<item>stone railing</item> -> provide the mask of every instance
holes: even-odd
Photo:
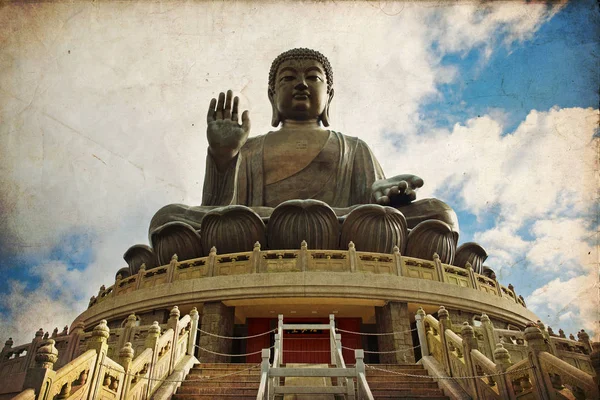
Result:
[[[562,399],[566,398],[585,399],[597,399],[599,395],[598,387],[594,379],[595,374],[589,354],[578,353],[579,346],[571,345],[572,351],[561,350],[557,353],[551,339],[548,341],[548,333],[532,323],[528,325],[524,332],[494,329],[484,314],[481,327],[472,327],[466,322],[461,326],[460,335],[456,333],[458,329],[452,325],[448,312],[444,307],[440,307],[438,313],[439,321],[421,309],[416,314],[417,329],[423,357],[428,359],[433,358],[444,372],[444,377],[451,378],[472,398],[483,399]],[[578,342],[581,348],[590,348],[588,343]],[[512,354],[516,354],[517,362],[513,363]],[[578,360],[576,366],[570,361],[574,359]],[[513,349],[508,351],[507,346]]]
[[[55,371],[54,367],[59,359],[59,352],[54,339],[49,338],[38,340],[33,363],[26,371],[21,387],[11,392],[21,392],[14,398],[23,400],[30,399],[42,400],[53,399],[113,399],[118,400],[150,398],[174,371],[182,369],[182,365],[197,361],[193,356],[193,352],[198,323],[198,312],[194,309],[187,315],[180,319],[179,310],[175,306],[166,325],[168,329],[161,333],[161,326],[156,322],[146,329],[147,333],[144,339],[144,349],[134,358],[135,351],[130,341],[124,342],[122,347],[114,359],[109,356],[109,344],[110,330],[103,320],[90,334],[85,336],[86,350]],[[122,341],[128,339],[135,331],[130,323],[136,320],[134,316],[129,318],[121,336]],[[74,349],[77,355],[79,349]]]
[[[175,255],[169,264],[146,270],[143,264],[138,274],[122,279],[118,275],[114,285],[107,288],[102,285],[97,295],[91,298],[89,308],[108,298],[123,295],[137,290],[180,281],[212,277],[248,274],[290,272],[336,272],[386,274],[442,282],[466,288],[470,288],[503,298],[526,307],[524,301],[516,295],[512,286],[504,287],[494,279],[475,273],[468,263],[466,269],[442,263],[435,253],[432,261],[402,256],[396,247],[392,254],[361,252],[355,250],[354,244],[350,242],[348,250],[308,250],[304,241],[300,250],[275,250],[261,251],[260,244],[255,244],[254,251],[219,255],[214,247],[208,256],[179,262]]]

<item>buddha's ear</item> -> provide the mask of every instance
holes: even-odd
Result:
[[[281,121],[281,119],[275,103],[273,90],[270,87],[268,90],[268,97],[272,107],[272,118],[271,123],[273,127],[278,127]]]
[[[329,107],[334,95],[334,90],[335,89],[331,88],[328,94],[329,96],[327,103],[323,112],[320,117],[320,119],[324,127],[328,127],[330,125],[329,120]]]

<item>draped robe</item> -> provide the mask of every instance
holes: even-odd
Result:
[[[371,203],[371,186],[376,180],[384,179],[383,171],[368,146],[360,139],[346,136],[338,132],[330,131],[328,140],[314,159],[304,168],[283,180],[268,185],[264,185],[264,175],[263,160],[264,152],[269,150],[264,147],[266,135],[249,138],[237,156],[225,171],[219,171],[210,155],[207,157],[202,206],[219,206],[238,204],[254,207],[275,207],[282,202],[291,199],[315,199],[323,201],[332,207],[343,208],[353,205]]]

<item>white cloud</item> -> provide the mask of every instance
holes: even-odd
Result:
[[[584,329],[588,332],[595,332],[596,336],[595,340],[599,340],[600,305],[598,272],[594,271],[588,274],[572,278],[564,281],[559,278],[553,280],[533,292],[526,300],[528,307],[544,320],[545,324],[553,327],[555,332],[565,324],[575,328],[572,332],[566,331],[567,335],[571,333],[576,334],[576,329]]]

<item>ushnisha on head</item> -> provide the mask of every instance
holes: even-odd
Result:
[[[304,48],[295,48],[282,53],[273,61],[269,75],[268,95],[273,109],[272,125],[276,127],[287,120],[306,121],[314,121],[322,123],[325,127],[329,126],[329,106],[334,94],[333,85],[333,74],[331,66],[327,58],[318,51]]]

